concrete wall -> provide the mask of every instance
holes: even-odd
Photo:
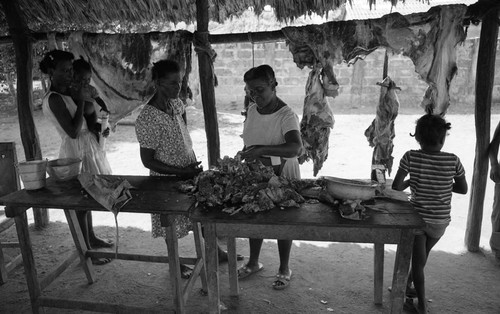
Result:
[[[213,45],[213,49],[218,53],[214,66],[219,85],[215,90],[218,110],[238,110],[242,107],[244,95],[243,73],[254,65],[268,64],[272,66],[276,73],[278,84],[278,95],[300,114],[302,109],[305,92],[305,85],[309,72],[308,68],[300,69],[296,66],[285,42],[257,44],[244,43]],[[369,55],[363,60],[359,60],[353,65],[341,64],[334,67],[340,87],[339,97],[329,99],[334,113],[354,109],[360,112],[372,112],[378,102],[380,87],[375,84],[382,79],[384,57],[385,49],[378,49]],[[452,113],[455,107],[460,113],[465,112],[473,113],[474,107],[474,86],[479,38],[468,39],[461,45],[457,47],[457,59],[458,71],[450,86],[451,104],[448,112]],[[421,112],[420,103],[427,85],[424,81],[420,80],[410,59],[401,55],[389,55],[389,75],[401,89],[398,95],[402,110]],[[493,107],[500,107],[500,53],[497,54],[495,82],[493,93]],[[198,91],[198,74],[196,57],[191,77],[194,93]]]

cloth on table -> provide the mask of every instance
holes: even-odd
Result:
[[[116,230],[116,247],[115,254],[117,257],[119,242],[118,227],[117,216],[120,210],[132,197],[130,191],[133,186],[125,179],[121,179],[117,177],[107,177],[95,175],[86,172],[82,172],[78,177],[78,179],[83,188],[99,203],[114,214]]]

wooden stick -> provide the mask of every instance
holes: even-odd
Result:
[[[47,286],[48,286],[63,272],[68,268],[79,255],[78,251],[75,250],[69,257],[65,260],[55,269],[40,281],[40,288],[42,292]]]
[[[167,312],[165,309],[157,310],[119,304],[101,303],[86,301],[72,300],[55,298],[47,297],[39,297],[39,303],[41,306],[57,308],[71,309],[75,309],[93,311],[112,313],[142,313],[140,314],[149,313],[173,313],[172,309]]]
[[[471,186],[471,195],[467,220],[467,224],[465,238],[465,244],[470,252],[479,252],[479,244],[481,232],[481,226],[483,214],[484,200],[488,175],[488,151],[490,139],[491,108],[492,94],[495,72],[495,65],[497,41],[499,29],[498,18],[499,11],[498,7],[495,9],[491,9],[483,19],[481,30],[478,57],[476,76],[475,113],[476,141],[476,152],[474,162],[474,168]]]
[[[213,63],[208,52],[204,51],[199,51],[198,56],[199,76],[205,124],[205,128],[207,139],[208,161],[209,166],[215,166],[220,156],[220,142],[215,97],[215,93],[214,89],[215,81],[213,69]],[[211,49],[210,46],[208,29],[209,17],[209,5],[208,0],[196,0],[197,16],[197,29],[194,42],[199,44],[205,49]]]

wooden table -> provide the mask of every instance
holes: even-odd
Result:
[[[76,210],[85,210],[108,211],[91,197],[83,195],[81,185],[77,179],[64,182],[58,182],[48,178],[46,187],[38,190],[21,190],[0,198],[0,202],[6,205],[6,216],[15,218],[16,225],[33,313],[43,312],[43,307],[59,307],[75,309],[86,309],[105,312],[144,312],[144,309],[129,306],[73,300],[64,300],[46,297],[42,295],[43,290],[61,274],[75,260],[79,256],[89,284],[93,283],[95,279],[91,257],[115,258],[115,252],[101,252],[88,249],[86,245],[76,217]],[[174,185],[178,179],[171,177],[130,176],[115,176],[129,181],[136,189],[131,189],[132,199],[119,212],[161,214],[161,223],[166,229],[166,242],[169,256],[156,256],[118,253],[118,259],[148,262],[168,263],[173,294],[174,310],[178,313],[184,313],[187,299],[196,279],[200,276],[204,290],[206,290],[206,277],[203,257],[204,253],[200,223],[194,229],[196,253],[196,258],[179,258],[178,245],[173,217],[177,215],[188,215],[194,201],[188,195],[178,192]],[[26,210],[31,207],[54,208],[63,209],[77,250],[53,271],[40,280],[38,277],[28,230]],[[180,263],[194,265],[193,274],[184,286],[181,282]]]
[[[378,210],[367,208],[366,219],[359,221],[349,220],[341,217],[338,211],[323,203],[312,204],[304,203],[300,208],[283,210],[277,209],[255,214],[247,214],[239,213],[232,216],[220,211],[207,211],[197,207],[191,216],[194,221],[201,222],[204,228],[205,239],[209,304],[211,313],[219,313],[220,309],[219,279],[218,274],[217,237],[228,237],[228,248],[230,293],[233,297],[238,295],[238,285],[235,240],[236,237],[345,242],[368,243],[374,243],[374,302],[382,305],[384,255],[384,244],[397,244],[397,251],[395,260],[390,305],[390,313],[401,313],[404,300],[405,290],[410,262],[415,229],[422,228],[424,223],[408,202],[379,198],[372,207]]]

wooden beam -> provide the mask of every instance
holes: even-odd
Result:
[[[207,137],[208,161],[209,166],[217,165],[217,161],[220,157],[220,142],[218,126],[214,87],[215,83],[215,78],[213,70],[213,61],[209,51],[211,49],[209,39],[208,25],[209,21],[209,5],[208,0],[196,0],[197,22],[197,30],[194,35],[195,50],[197,51],[198,55],[199,77],[200,81],[201,95],[204,114],[205,125],[205,129]]]
[[[33,44],[30,36],[28,27],[24,19],[19,5],[18,0],[0,0],[9,28],[9,32],[12,38],[15,50],[16,56],[17,86],[17,105],[21,137],[25,154],[26,160],[40,160],[42,157],[39,139],[33,117],[32,84],[33,86],[32,73],[32,46]],[[34,208],[35,226],[39,228],[45,227],[49,223],[49,218],[47,210]]]
[[[476,148],[473,175],[471,186],[471,192],[465,237],[465,244],[468,250],[472,252],[479,251],[479,245],[481,230],[486,183],[488,176],[488,150],[490,139],[490,129],[492,92],[494,80],[496,51],[498,35],[498,14],[499,16],[498,6],[490,10],[484,17],[482,21],[478,58],[481,62],[477,62],[477,67],[475,103]]]
[[[210,35],[209,39],[212,44],[221,44],[229,43],[248,42],[255,43],[272,42],[285,41],[286,39],[285,34],[280,30],[275,31],[258,32],[238,33],[226,34],[214,35]]]
[[[209,34],[209,39],[210,43],[215,44],[240,43],[254,43],[277,42],[286,40],[284,33],[280,30],[275,31],[253,32],[242,33],[220,34]],[[55,41],[63,41],[68,39],[69,34],[65,33],[30,33],[31,38],[34,42],[39,41],[47,41],[49,34]],[[11,36],[0,36],[0,45],[12,44],[13,42]],[[98,33],[87,33],[88,36],[99,35]],[[160,33],[158,32],[152,32],[149,34]],[[49,48],[53,50],[53,47]]]

